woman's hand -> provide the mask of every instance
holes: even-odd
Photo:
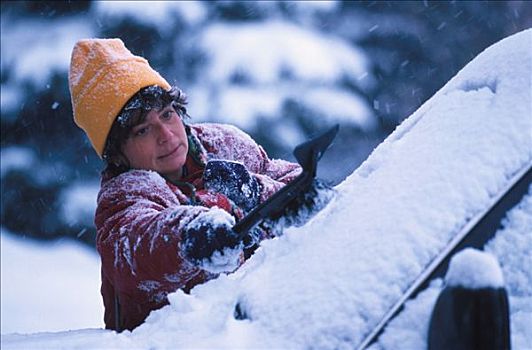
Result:
[[[223,194],[231,200],[238,206],[247,212],[251,211],[253,208],[259,204],[260,192],[260,185],[258,181],[246,168],[243,164],[236,162],[221,160],[213,160],[208,162],[205,168],[203,177],[204,185],[207,190],[217,192]]]
[[[183,251],[185,258],[197,266],[212,273],[229,272],[233,271],[238,267],[242,260],[242,253],[244,248],[244,244],[241,238],[231,229],[234,225],[235,221],[233,217],[223,210],[218,208],[211,208],[207,211],[202,213],[185,226],[183,230],[181,247]]]

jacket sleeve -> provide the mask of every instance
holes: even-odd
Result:
[[[254,173],[262,188],[261,195],[261,201],[264,201],[298,176],[301,172],[301,168],[298,164],[279,159],[271,160],[261,146],[259,146],[262,162],[262,166],[259,172]]]
[[[102,271],[113,283],[114,287],[122,293],[143,294],[156,298],[162,298],[169,292],[186,286],[188,282],[199,277],[204,272],[191,264],[181,255],[181,233],[184,226],[207,208],[203,207],[185,205],[160,176],[154,172],[135,170],[118,176],[102,186],[98,199],[98,205],[96,213],[97,247],[102,259]]]
[[[265,200],[285,185],[297,177],[301,172],[301,168],[298,164],[278,159],[274,160],[270,159],[263,147],[257,144],[249,135],[237,128],[231,125],[221,124],[209,124],[198,124],[194,129],[211,158],[238,161],[243,163],[246,167],[257,179],[262,187],[261,196],[261,201]]]

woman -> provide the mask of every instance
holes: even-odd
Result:
[[[185,95],[177,88],[170,86],[143,58],[133,55],[119,39],[91,39],[78,42],[72,52],[69,80],[75,122],[85,131],[95,150],[105,163],[95,217],[97,232],[97,247],[102,263],[102,293],[105,309],[105,328],[117,330],[133,329],[142,323],[151,311],[168,304],[167,294],[182,288],[186,293],[193,287],[215,277],[220,273],[234,271],[253,251],[260,240],[274,236],[273,230],[262,225],[242,239],[232,231],[233,225],[249,211],[296,177],[301,171],[299,165],[280,160],[270,160],[263,149],[246,134],[232,126],[216,124],[188,124]],[[309,193],[294,203],[284,222],[297,222],[304,210],[316,211],[320,209],[315,200],[318,190],[328,190],[320,182]]]

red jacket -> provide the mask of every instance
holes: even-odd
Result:
[[[195,185],[201,205],[191,205],[190,185],[182,184],[175,185],[165,180],[155,171],[133,170],[117,175],[104,174],[97,202],[95,221],[97,232],[97,249],[101,257],[102,293],[105,309],[104,317],[106,328],[115,330],[132,329],[141,324],[151,311],[168,304],[167,294],[182,288],[186,293],[196,285],[217,277],[193,265],[182,256],[180,244],[182,228],[208,207],[216,205],[236,216],[235,209],[225,197],[207,195],[202,190],[201,174],[207,159],[222,159],[242,162],[251,173],[255,175],[262,187],[261,202],[301,173],[299,165],[280,160],[270,160],[262,147],[258,146],[247,134],[232,126],[215,124],[198,124],[187,127],[189,142],[189,152],[185,166],[187,170],[184,182]]]

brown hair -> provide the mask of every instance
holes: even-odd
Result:
[[[182,120],[190,118],[186,111],[187,97],[178,87],[174,86],[169,90],[165,90],[157,85],[152,85],[139,90],[136,94],[132,96],[120,112],[114,122],[107,138],[103,153],[103,158],[106,163],[106,171],[110,171],[116,175],[129,170],[129,162],[122,152],[122,147],[124,143],[130,135],[131,129],[143,122],[150,111],[154,109],[159,110],[171,105]]]

